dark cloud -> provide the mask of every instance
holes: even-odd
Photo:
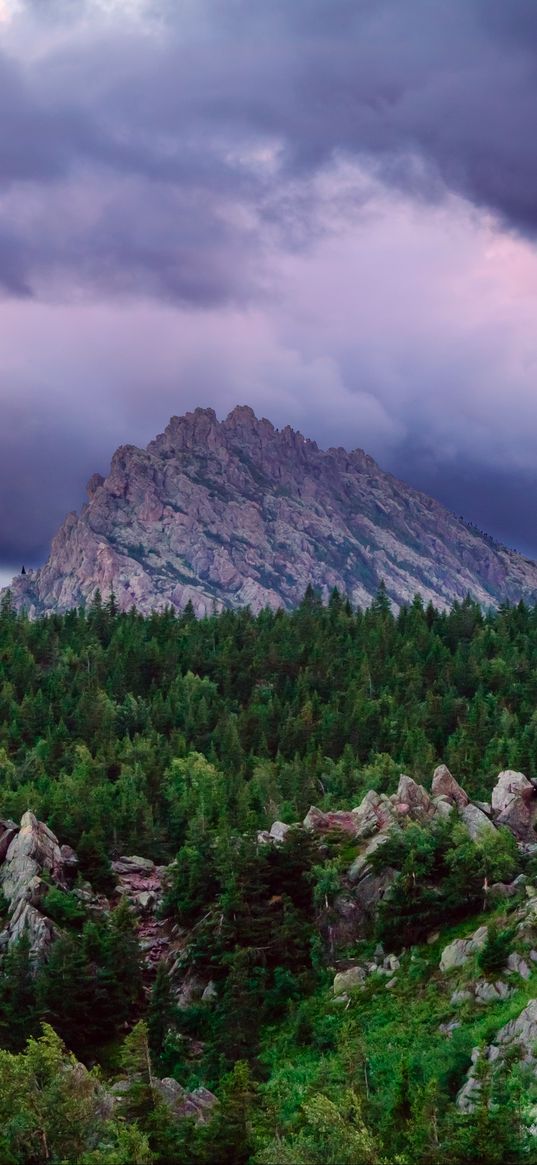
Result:
[[[94,0],[74,5],[61,0],[36,0],[25,7],[35,37],[49,33],[40,52],[28,56],[16,40],[0,61],[0,177],[25,211],[9,221],[11,260],[0,257],[0,277],[9,291],[20,288],[36,287],[47,268],[107,293],[159,295],[196,305],[256,296],[266,282],[267,240],[262,231],[278,224],[285,202],[307,200],[313,177],[347,153],[388,183],[420,198],[438,199],[447,187],[494,211],[515,228],[532,233],[537,225],[537,155],[532,147],[537,101],[537,25],[533,0],[438,0],[379,0],[375,4],[344,0],[236,0],[216,0],[148,5],[145,20],[128,17],[128,8],[104,9]],[[63,246],[57,247],[58,190],[64,183],[76,192]],[[87,215],[83,197],[89,180],[100,185],[104,205],[100,214]],[[317,230],[311,212],[300,243]],[[0,230],[11,210],[9,200],[0,211]],[[131,183],[127,196],[116,184],[127,179]]]
[[[499,543],[537,560],[537,533],[535,529],[535,514],[537,506],[537,471],[525,471],[514,474],[511,468],[499,466],[491,467],[474,463],[460,455],[448,463],[432,460],[429,453],[412,447],[397,449],[390,468],[397,476],[410,481],[417,488],[441,501],[454,513],[495,538]]]
[[[96,436],[76,427],[59,413],[54,415],[46,402],[33,401],[30,405],[3,402],[0,436],[0,563],[32,565],[44,560],[51,539],[70,505],[78,507],[83,499],[83,483],[88,479],[97,462]]]

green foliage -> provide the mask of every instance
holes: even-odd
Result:
[[[100,1045],[121,1030],[134,1013],[141,997],[141,981],[138,946],[127,904],[121,904],[109,918],[86,921],[80,933],[66,933],[53,944],[48,960],[40,969],[36,984],[40,1013],[45,1015],[69,1046],[79,1055],[86,1057]]]
[[[356,805],[368,788],[391,793],[401,769],[423,780],[440,759],[447,762],[473,797],[488,798],[498,768],[518,768],[537,776],[537,611],[521,605],[485,615],[469,599],[443,614],[416,601],[394,618],[384,586],[369,611],[355,611],[335,592],[326,607],[311,588],[296,611],[230,612],[200,620],[168,611],[145,618],[98,598],[90,609],[31,622],[3,602],[0,612],[0,777],[3,816],[18,817],[29,806],[79,853],[81,875],[101,894],[114,895],[111,857],[136,852],[164,862],[174,859],[164,909],[181,960],[199,984],[214,983],[215,998],[178,1008],[163,967],[146,998],[132,918],[124,901],[111,916],[86,915],[75,892],[49,887],[43,907],[63,932],[36,976],[25,939],[3,956],[0,987],[0,1157],[7,1162],[65,1161],[102,1163],[184,1161],[186,1165],[394,1161],[402,1165],[531,1160],[527,1130],[532,1121],[532,1087],[517,1064],[484,1080],[480,1105],[468,1116],[453,1105],[475,1045],[482,1046],[535,995],[535,983],[511,982],[513,997],[480,1011],[469,1003],[449,1039],[442,1030],[453,1015],[449,989],[438,972],[438,949],[425,946],[406,955],[390,989],[375,975],[342,1006],[334,1004],[326,963],[341,954],[332,934],[341,904],[342,879],[356,852],[349,840],[291,830],[282,846],[256,842],[256,833],[278,818],[292,824],[314,803],[326,809]],[[437,929],[460,925],[489,907],[489,886],[515,877],[522,862],[512,835],[501,829],[472,841],[455,816],[431,829],[412,823],[394,833],[372,859],[377,873],[389,866],[397,873],[379,911],[376,936],[390,949],[409,948]],[[184,1086],[214,1088],[221,1103],[204,1126],[172,1117],[153,1086],[155,1073],[174,1075]],[[122,1058],[129,1085],[111,1119],[105,1120],[95,1105],[96,1076],[75,1070],[58,1037],[84,1060]],[[509,918],[487,916],[490,937],[478,960],[479,971],[496,976],[503,969],[511,938]],[[58,1030],[35,1039],[43,1016]]]
[[[513,835],[506,830],[485,831],[474,842],[454,815],[433,826],[409,823],[406,828],[392,832],[385,844],[372,855],[371,863],[377,871],[387,868],[396,869],[397,875],[379,906],[376,924],[376,936],[394,949],[422,940],[428,932],[486,906],[488,886],[495,882],[513,879],[522,862]]]
[[[519,767],[532,776],[537,738],[537,614],[523,606],[485,615],[469,599],[444,615],[415,602],[394,619],[383,589],[369,611],[355,612],[335,594],[325,608],[312,593],[294,612],[230,612],[200,620],[168,611],[145,619],[135,613],[119,614],[111,603],[34,622],[8,612],[0,620],[0,766],[3,815],[19,816],[29,805],[80,852],[81,872],[103,892],[111,890],[109,852],[150,852],[165,859],[203,833],[251,824],[263,828],[278,816],[298,820],[313,801],[324,807],[356,802],[367,788],[391,790],[401,768],[423,778],[440,758],[461,775],[471,795],[486,797],[498,767]]]
[[[513,928],[500,928],[494,920],[489,925],[485,944],[479,953],[477,961],[480,969],[487,975],[500,971],[504,968],[511,949],[514,933]]]
[[[62,890],[52,886],[48,890],[42,905],[42,910],[61,927],[76,927],[83,923],[86,917],[85,910],[75,893]]]

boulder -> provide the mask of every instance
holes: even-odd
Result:
[[[280,843],[284,841],[291,828],[289,825],[280,821],[277,821],[273,823],[269,832],[269,836],[271,840]]]
[[[72,847],[66,844],[62,844],[60,848],[60,852],[62,864],[63,875],[68,885],[72,885],[77,875],[79,862],[77,854]]]
[[[491,885],[489,889],[489,895],[496,896],[497,898],[508,899],[516,895],[522,887],[515,885],[515,882],[510,883],[496,882]]]
[[[394,797],[395,809],[399,815],[408,816],[415,821],[422,821],[430,819],[435,814],[435,808],[427,791],[409,776],[401,773],[397,791]]]
[[[486,832],[495,832],[495,827],[490,818],[483,813],[476,805],[471,803],[460,809],[460,816],[466,827],[471,838],[475,841]]]
[[[507,962],[508,971],[518,974],[526,981],[530,978],[532,973],[525,959],[517,952],[511,952],[508,957]]]
[[[203,992],[201,996],[201,1001],[205,1003],[213,1003],[217,999],[218,995],[216,985],[214,981],[210,980]]]
[[[514,1046],[519,1049],[522,1059],[528,1063],[536,1063],[537,1035],[537,999],[533,999],[527,1004],[518,1017],[507,1023],[497,1034],[488,1054],[489,1061],[497,1059],[501,1050]]]
[[[436,814],[442,817],[447,818],[454,812],[455,806],[453,802],[445,796],[433,796],[432,801]]]
[[[511,770],[507,770],[500,773],[492,793],[492,808],[497,824],[506,825],[520,841],[528,841],[535,840],[534,823],[537,811],[536,791],[533,785],[524,774]]]
[[[216,1096],[207,1089],[200,1087],[188,1093],[174,1078],[153,1078],[152,1085],[154,1091],[171,1111],[176,1118],[191,1117],[198,1123],[205,1123],[210,1117],[211,1110],[219,1103]],[[128,1090],[130,1081],[118,1081],[114,1086],[114,1090],[120,1094]]]
[[[334,995],[341,995],[362,985],[366,979],[366,971],[360,966],[356,965],[336,974],[333,983],[333,991]]]
[[[462,810],[469,802],[469,797],[455,779],[446,765],[442,764],[436,768],[433,776],[432,787],[432,792],[433,798],[442,796],[447,798],[453,804]]]
[[[466,939],[457,939],[444,948],[440,961],[440,971],[446,972],[464,965],[475,954],[481,950],[485,944],[488,933],[488,927],[482,926]]]
[[[474,996],[477,1003],[486,1004],[503,1000],[509,997],[512,992],[506,983],[500,980],[493,982],[486,980],[479,980],[474,987]]]
[[[457,1007],[473,1000],[473,995],[471,991],[467,989],[462,989],[454,992],[451,996],[450,1002],[452,1006]]]
[[[111,864],[112,871],[118,875],[124,875],[137,874],[142,875],[151,873],[155,870],[155,866],[154,862],[148,859],[134,855],[132,856],[122,856]]]

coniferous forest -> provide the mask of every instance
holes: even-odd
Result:
[[[416,600],[394,616],[383,587],[369,610],[356,611],[336,592],[325,606],[311,589],[295,611],[227,612],[198,620],[191,609],[142,617],[98,596],[91,607],[34,621],[14,612],[8,595],[0,609],[0,817],[16,823],[29,811],[78,855],[77,873],[68,889],[49,881],[40,908],[55,930],[47,957],[36,962],[24,933],[0,950],[0,1159],[6,1162],[184,1162],[188,1165],[277,1165],[537,1161],[537,1091],[531,1063],[513,1044],[495,1072],[486,1049],[537,995],[537,959],[513,964],[522,931],[530,948],[537,857],[504,827],[472,837],[453,813],[431,823],[410,820],[393,831],[369,858],[375,878],[390,874],[390,888],[365,922],[341,924],[349,889],[348,871],[361,845],[339,829],[304,829],[300,825],[312,804],[324,813],[355,808],[369,791],[392,795],[403,772],[428,788],[435,765],[446,764],[474,803],[487,803],[500,769],[537,777],[537,609],[520,605],[485,613],[469,599],[444,614]],[[144,963],[143,928],[128,900],[115,894],[114,865],[122,855],[136,855],[165,869],[156,919],[169,944],[149,974]],[[163,1099],[163,1080],[198,1096],[206,1089],[217,1099],[201,1120],[188,1111],[179,1117]],[[455,970],[441,966],[443,949],[486,926],[486,937]],[[293,826],[275,845],[265,839],[274,821]],[[473,1104],[456,1103],[474,1064]],[[356,972],[338,997],[333,977]],[[9,903],[2,894],[0,929],[9,925]]]

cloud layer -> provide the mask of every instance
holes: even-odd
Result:
[[[148,440],[173,413],[203,402],[222,412],[245,400],[277,422],[295,424],[322,442],[364,445],[384,463],[502,536],[537,554],[531,508],[520,501],[537,497],[536,295],[537,163],[533,142],[537,97],[537,10],[532,0],[375,0],[76,0],[4,0],[0,7],[0,405],[0,561],[39,560],[63,512],[79,504],[84,476],[105,465],[117,442]]]

